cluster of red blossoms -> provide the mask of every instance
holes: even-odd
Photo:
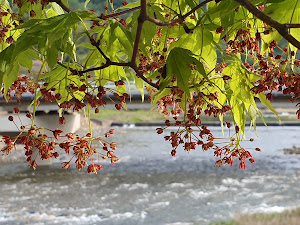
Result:
[[[28,0],[25,2],[22,0],[13,0],[13,4],[17,6],[18,8],[22,8],[22,6],[26,3],[30,3],[30,5],[34,5],[41,4],[43,6],[47,5],[48,4],[48,0]],[[32,18],[36,16],[36,12],[32,9],[29,13],[30,17]]]
[[[160,100],[158,104],[158,111],[165,115],[171,115],[175,121],[165,120],[165,126],[161,128],[157,128],[157,133],[162,134],[167,131],[167,129],[173,126],[179,128],[174,131],[170,131],[169,135],[164,136],[165,140],[170,142],[172,147],[171,155],[175,157],[179,146],[182,146],[185,151],[195,150],[197,146],[201,146],[203,151],[213,150],[215,156],[221,158],[215,162],[218,167],[224,164],[228,164],[232,166],[234,163],[234,158],[237,158],[240,162],[240,168],[245,170],[246,164],[245,162],[247,158],[251,163],[255,162],[249,151],[246,150],[239,145],[233,137],[229,138],[229,141],[222,143],[215,143],[220,138],[215,138],[207,126],[203,125],[200,117],[202,112],[209,116],[218,117],[216,116],[223,115],[232,109],[228,104],[221,107],[214,106],[213,104],[206,104],[208,100],[212,102],[218,99],[217,93],[206,94],[202,92],[197,93],[193,93],[193,96],[187,100],[187,111],[181,119],[180,115],[184,112],[179,104],[182,101],[183,91],[176,87],[171,87],[171,93]],[[239,129],[236,125],[234,134],[239,135]],[[232,124],[226,122],[227,127],[230,128]],[[257,152],[261,150],[256,147]]]
[[[170,87],[170,93],[158,101],[158,110],[164,115],[172,117],[174,121],[166,120],[164,127],[156,129],[158,134],[164,133],[172,126],[178,127],[177,131],[172,131],[164,138],[172,144],[171,156],[175,156],[180,145],[187,151],[195,150],[198,145],[205,151],[213,150],[216,157],[221,158],[216,161],[216,167],[226,164],[233,165],[235,158],[239,160],[240,169],[246,169],[246,161],[255,162],[250,152],[239,146],[239,127],[235,125],[235,132],[236,138],[230,137],[226,143],[217,143],[218,138],[214,137],[210,130],[201,121],[201,113],[211,116],[217,117],[231,110],[231,106],[218,104],[218,93],[210,93],[208,89],[192,93],[188,98],[178,86]],[[71,159],[75,159],[76,168],[82,170],[86,166],[89,173],[95,173],[102,169],[102,164],[93,162],[95,155],[100,155],[102,159],[109,159],[113,165],[118,159],[114,153],[117,146],[115,142],[109,143],[106,138],[115,132],[111,130],[102,137],[94,137],[89,133],[83,137],[70,133],[65,134],[60,130],[49,130],[53,135],[46,135],[43,131],[47,128],[39,128],[34,125],[28,127],[21,125],[19,134],[15,139],[4,135],[3,140],[5,146],[0,150],[4,154],[9,154],[16,146],[17,142],[24,145],[26,157],[30,167],[35,169],[37,165],[36,160],[38,156],[43,160],[59,157],[57,147],[61,148],[67,154],[73,153],[70,161],[62,162],[62,167],[69,170]],[[292,102],[300,96],[300,74],[294,71],[293,67],[300,67],[300,61],[293,58],[294,52],[289,53],[287,48],[283,49],[282,55],[275,55],[275,50],[278,46],[276,41],[272,41],[267,49],[268,57],[260,54],[260,46],[262,42],[261,33],[251,34],[250,30],[244,28],[237,31],[234,39],[227,42],[226,34],[222,39],[228,43],[224,54],[247,54],[249,60],[243,64],[250,72],[258,74],[260,78],[252,89],[255,94],[268,91],[267,98],[272,100],[272,91],[281,91],[285,94],[292,94]],[[47,83],[40,86],[26,77],[21,77],[13,83],[5,99],[11,100],[13,96],[20,102],[20,98],[23,93],[29,92],[33,94],[41,92],[41,98],[47,102],[60,101],[59,106],[64,112],[68,110],[79,111],[88,104],[98,113],[101,107],[106,105],[105,97],[114,101],[116,110],[121,110],[129,95],[125,93],[121,93],[103,86],[91,87],[86,84],[78,85],[74,82],[66,87],[68,94],[73,97],[78,91],[83,96],[83,100],[64,100],[67,96],[62,96],[56,88]],[[146,55],[140,53],[138,69],[144,75],[150,72],[158,71],[160,75],[155,78],[157,86],[166,75],[166,63],[168,48],[177,39],[173,38],[167,38],[165,47],[162,51],[154,46],[160,46],[161,29],[157,29],[156,38],[152,44],[153,48],[149,49]],[[3,24],[1,18],[9,15],[13,18],[17,16],[8,12],[1,12],[0,23],[0,43],[5,41],[9,44],[14,41],[12,36],[5,39],[6,32],[18,24]],[[48,0],[28,0],[26,4],[47,4]],[[228,65],[221,63],[218,68],[217,74],[222,75],[223,69]],[[81,76],[80,72],[70,68],[70,76]],[[93,142],[99,142],[102,146],[101,152],[93,146]],[[94,21],[92,27],[105,25],[105,14],[102,25],[98,21]],[[20,9],[25,2],[20,0],[13,0]],[[123,18],[113,17],[126,27],[126,22]],[[120,80],[115,82],[116,87],[124,85],[124,81]],[[223,27],[219,27],[215,32],[220,33],[225,32]],[[221,76],[225,82],[232,78],[226,75]],[[63,115],[58,121],[62,124],[66,123]],[[35,17],[35,12],[31,9],[29,17]],[[64,141],[60,142],[58,137],[65,137]],[[226,122],[227,128],[231,128],[231,123]],[[166,14],[166,19],[174,12],[170,11],[170,14]],[[262,34],[267,35],[270,31],[266,30]],[[9,120],[14,122],[14,117],[10,116]],[[15,113],[19,114],[19,110],[15,107]],[[33,114],[28,113],[27,117],[31,118]],[[128,5],[126,0],[121,4]],[[300,108],[297,112],[300,119]],[[283,69],[287,65],[290,70]],[[39,105],[40,99],[34,104]],[[171,82],[175,83],[175,76]],[[189,66],[194,70],[194,65]],[[112,98],[107,94],[113,94]],[[261,151],[257,147],[255,151]],[[82,78],[82,82],[87,81]],[[151,93],[154,89],[149,89]],[[185,112],[183,116],[179,115]]]
[[[14,13],[9,9],[4,9],[0,8],[0,44],[4,44],[3,45],[5,44],[3,43],[10,44],[14,41],[14,37],[13,36],[15,32],[11,32],[11,30],[19,26],[19,25],[24,23],[24,21],[18,14]]]
[[[57,129],[55,130],[50,130],[46,128],[40,128],[32,125],[27,128],[23,125],[20,126],[20,134],[14,138],[7,136],[3,136],[2,141],[4,143],[4,147],[0,151],[6,155],[11,153],[16,147],[16,143],[24,145],[25,153],[26,158],[29,164],[28,166],[34,169],[37,167],[37,158],[41,158],[43,160],[48,160],[52,158],[57,158],[59,154],[56,148],[60,147],[68,156],[72,150],[72,156],[70,160],[62,163],[62,168],[69,170],[71,162],[74,158],[77,170],[83,170],[86,165],[88,173],[95,173],[104,167],[99,163],[95,163],[95,156],[99,160],[98,154],[103,160],[108,158],[113,165],[118,159],[114,152],[116,150],[117,146],[115,142],[108,142],[107,138],[113,134],[115,130],[111,129],[101,137],[92,137],[90,133],[86,134],[83,138],[78,135],[73,133],[63,134],[63,131]],[[103,153],[94,147],[93,147],[94,143],[101,143]],[[8,116],[10,121],[16,124],[13,116]],[[19,110],[16,106],[13,111],[19,116]],[[32,113],[27,113],[27,118],[32,118]],[[51,135],[46,135],[44,130],[50,131]],[[64,138],[64,141],[60,142],[59,137]]]
[[[87,104],[91,107],[95,109],[95,113],[99,113],[100,107],[104,107],[107,103],[107,99],[114,103],[117,110],[121,110],[126,102],[126,99],[130,98],[130,95],[126,93],[120,93],[114,89],[101,86],[96,87],[88,88],[86,84],[83,84],[78,86],[72,83],[66,87],[67,92],[68,90],[68,95],[73,96],[75,92],[80,92],[80,95],[84,96],[82,101],[77,99],[71,100],[65,100],[59,104],[59,108],[63,109],[63,115],[64,112],[72,109],[72,111],[79,111],[86,107]],[[44,83],[43,87],[40,89],[41,95],[41,99],[44,99],[46,103],[50,102],[61,101],[62,97],[55,87],[50,87],[48,83]],[[125,82],[121,80],[114,82],[116,87],[118,87],[125,84]],[[62,116],[59,120],[60,124],[64,124],[66,119]],[[39,99],[38,102],[39,105]]]
[[[107,138],[113,134],[114,130],[112,129],[101,137],[94,137],[89,133],[82,137],[76,134],[71,133],[63,134],[61,130],[50,130],[46,128],[37,127],[33,122],[28,126],[24,126],[19,116],[19,109],[15,106],[14,111],[20,120],[21,128],[16,124],[13,116],[9,116],[9,120],[13,122],[18,128],[20,133],[17,137],[13,138],[6,136],[2,137],[5,145],[0,151],[4,154],[10,154],[16,147],[16,143],[24,145],[25,153],[29,166],[35,169],[37,166],[37,157],[43,160],[47,160],[51,158],[56,158],[61,154],[56,150],[59,146],[67,155],[72,151],[72,156],[70,161],[62,163],[62,167],[66,169],[70,168],[72,159],[75,159],[75,165],[78,170],[82,170],[86,166],[89,173],[95,173],[102,168],[102,165],[94,162],[94,156],[99,155],[98,159],[109,159],[113,165],[119,158],[113,153],[117,146],[115,142],[109,143]],[[105,106],[107,100],[114,101],[116,109],[120,110],[123,106],[121,105],[126,102],[126,98],[131,97],[126,93],[118,93],[115,89],[107,88],[102,86],[89,88],[84,84],[77,86],[72,84],[67,87],[70,95],[79,90],[84,97],[82,101],[76,99],[62,102],[59,107],[63,109],[63,113],[68,110],[79,111],[88,105],[94,109],[97,114],[100,106]],[[20,99],[24,93],[30,93],[34,95],[39,92],[41,93],[40,99],[44,99],[45,102],[59,101],[63,97],[57,92],[56,88],[52,87],[47,83],[40,85],[43,81],[37,82],[26,76],[20,76],[11,86],[6,95],[7,100],[17,99],[17,104],[21,103]],[[124,81],[120,80],[115,82],[116,87],[125,85]],[[59,124],[63,124],[67,121],[64,116],[59,117]],[[102,150],[101,152],[94,146],[96,142],[102,144]],[[29,111],[26,116],[32,120],[33,116]],[[44,131],[49,131],[51,135],[46,135]],[[40,103],[39,98],[36,102],[37,107]],[[61,138],[65,140],[60,142]],[[1,93],[4,93],[3,88]]]
[[[105,9],[106,13],[101,13],[100,17],[104,23],[99,23],[99,21],[94,21],[91,27],[89,28],[93,29],[96,26],[104,26],[106,24],[107,18],[112,18],[119,22],[119,23],[125,27],[127,27],[127,23],[125,19],[119,16],[123,14],[122,13],[120,14],[116,13],[116,14],[113,12],[109,12],[116,15],[107,17],[107,13],[109,10],[109,8],[107,4],[104,8],[104,11]],[[124,6],[128,5],[128,1],[126,0],[125,0],[122,2],[122,6]],[[113,4],[113,0],[110,0],[110,3]],[[93,10],[89,10],[93,12],[95,11]],[[112,11],[114,11],[113,9]]]
[[[270,42],[266,51],[267,55],[263,55],[259,53],[263,43],[261,34],[268,35],[271,30],[266,30],[261,33],[257,32],[254,38],[249,29],[241,29],[238,30],[234,39],[227,42],[227,47],[225,51],[226,54],[247,54],[248,61],[244,62],[244,66],[252,73],[259,75],[260,79],[255,82],[255,86],[251,90],[255,95],[264,92],[269,92],[266,96],[269,100],[273,100],[273,92],[281,92],[285,95],[291,95],[290,101],[295,102],[300,96],[300,73],[298,72],[300,67],[300,61],[295,58],[295,51],[289,51],[288,47],[281,49],[278,45],[277,41],[274,40]],[[219,27],[216,31],[216,33],[223,33],[225,28]],[[300,107],[296,113],[300,120]],[[223,35],[223,41],[227,39],[226,35]],[[281,54],[275,54],[275,52],[281,52]]]
[[[118,157],[113,153],[117,146],[115,142],[109,143],[106,139],[113,134],[113,128],[102,137],[94,137],[89,133],[82,137],[76,134],[68,133],[63,135],[61,130],[50,130],[46,128],[37,127],[33,122],[29,127],[23,125],[19,128],[14,120],[14,116],[9,116],[9,120],[13,122],[21,132],[17,137],[13,138],[6,136],[2,137],[5,145],[0,151],[4,154],[9,154],[16,147],[16,143],[24,145],[25,153],[29,166],[35,169],[37,166],[37,157],[46,160],[52,158],[56,158],[60,155],[56,149],[59,147],[64,150],[67,155],[72,148],[73,155],[70,161],[62,163],[62,168],[69,169],[71,160],[75,159],[76,168],[81,171],[86,165],[88,172],[96,172],[102,168],[101,164],[94,163],[94,155],[100,155],[102,159],[109,158],[112,164],[118,161]],[[95,113],[99,113],[100,106],[105,106],[107,100],[114,101],[116,110],[121,110],[123,105],[130,96],[126,93],[120,93],[113,89],[101,86],[97,87],[88,87],[84,84],[77,86],[72,84],[67,87],[69,94],[73,96],[74,92],[79,91],[83,97],[82,102],[76,99],[63,101],[59,106],[64,112],[70,110],[75,111],[79,111],[88,105],[95,109]],[[17,99],[19,105],[21,97],[24,93],[30,93],[32,94],[41,93],[40,99],[44,99],[45,102],[60,101],[62,97],[55,87],[52,87],[47,83],[40,85],[43,81],[37,82],[26,76],[20,76],[11,86],[6,95],[7,100]],[[92,146],[96,143],[101,143],[104,153]],[[120,80],[114,83],[117,88],[125,84],[124,81]],[[63,124],[67,121],[64,116],[59,117],[59,124]],[[16,107],[14,110],[22,124],[19,115],[20,110]],[[26,116],[32,120],[33,116],[29,111]],[[66,141],[59,142],[58,137],[64,138]],[[51,133],[53,135],[45,135],[45,130]],[[40,103],[39,99],[35,103],[37,107]]]
[[[274,55],[275,49],[279,49],[277,41],[273,40],[269,45],[268,50],[268,57],[264,56],[259,53],[259,47],[258,47],[261,42],[261,34],[257,32],[255,38],[251,37],[250,31],[241,29],[237,33],[235,39],[227,42],[226,54],[235,54],[239,53],[244,54],[247,50],[251,59],[253,59],[251,65],[249,62],[245,62],[244,65],[250,72],[255,73],[262,77],[256,82],[256,86],[251,89],[256,94],[269,91],[267,98],[272,101],[272,91],[281,92],[285,95],[291,94],[291,101],[295,101],[296,99],[300,97],[300,86],[298,85],[300,81],[300,74],[294,70],[294,66],[300,68],[300,61],[292,58],[295,56],[295,52],[288,53],[288,49],[287,47],[282,50],[282,54]],[[263,34],[268,34],[267,29]],[[289,68],[289,70],[283,69],[287,67]]]
[[[21,96],[25,93],[29,93],[34,94],[36,89],[41,87],[40,86],[40,85],[35,82],[34,81],[34,80],[26,76],[19,76],[16,81],[13,82],[13,83],[8,90],[5,97],[3,94],[3,98],[7,97],[6,98],[6,100],[9,101],[13,100],[13,98],[15,98],[17,102],[17,104],[21,104]],[[1,93],[4,94],[4,89],[3,90],[2,88]]]

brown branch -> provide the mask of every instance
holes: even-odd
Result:
[[[146,78],[138,69],[136,62],[138,54],[140,41],[143,27],[144,22],[147,21],[147,1],[145,0],[141,0],[141,4],[140,9],[141,9],[140,14],[138,18],[138,24],[136,34],[131,61],[130,63],[130,67],[135,71],[137,76],[150,85],[158,89],[159,89],[159,86],[153,83]]]
[[[138,19],[138,25],[135,42],[134,41],[134,46],[131,61],[126,63],[114,62],[113,63],[107,55],[103,52],[99,46],[99,43],[95,41],[96,40],[89,36],[90,38],[90,42],[93,46],[97,48],[97,49],[107,62],[101,66],[88,69],[80,71],[79,70],[73,71],[75,72],[79,75],[90,72],[104,69],[110,66],[119,66],[126,67],[126,66],[131,68],[136,72],[137,76],[147,83],[148,84],[158,89],[160,89],[158,85],[153,83],[146,78],[138,68],[136,63],[142,31],[143,25],[144,23],[147,19],[147,11],[146,13],[147,1],[145,0],[141,0],[141,6],[136,7],[125,11],[113,14],[108,15],[103,18],[104,17],[100,17],[98,18],[105,19],[116,16],[121,15],[138,9],[142,9],[140,15]],[[54,2],[61,6],[65,11],[69,13],[71,10],[64,5],[61,1],[62,0],[48,0],[48,2]],[[60,63],[59,64],[64,67],[67,68],[67,67]]]
[[[141,78],[144,81],[150,85],[158,89],[159,89],[159,87],[158,85],[153,83],[146,78],[142,73],[142,72],[138,70],[137,64],[131,65],[131,63],[126,63],[112,62],[110,61],[101,66],[92,68],[85,70],[81,71],[77,71],[77,74],[81,74],[98,70],[104,69],[108,67],[113,65],[117,66],[121,66],[125,67],[126,66],[130,67],[136,72],[137,76]]]
[[[300,28],[300,24],[283,24],[288,28]]]
[[[111,61],[106,55],[100,48],[98,43],[93,39],[95,38],[90,37],[90,42],[93,46],[97,48],[97,49],[104,58],[108,64],[108,62],[112,62]]]
[[[48,0],[48,2],[53,2],[58,4],[62,9],[68,13],[72,11],[60,0]]]
[[[144,16],[147,15],[147,0],[141,0],[141,10],[140,15]]]
[[[282,24],[275,20],[270,17],[259,10],[247,0],[234,0],[237,2],[242,6],[248,10],[250,12],[256,17],[258,18],[269,25],[270,26],[277,30],[280,35],[284,38],[291,44],[295,46],[296,48],[300,49],[300,42],[291,35],[288,30],[289,27],[285,24]]]
[[[96,47],[101,54],[106,60],[105,64],[99,67],[96,67],[92,68],[82,71],[79,72],[83,73],[90,72],[103,69],[112,65],[119,66],[128,66],[132,68],[135,71],[136,75],[148,84],[158,89],[160,89],[158,85],[153,83],[146,78],[138,68],[136,62],[138,54],[140,41],[144,22],[147,21],[147,11],[146,13],[147,1],[145,0],[141,0],[141,6],[139,7],[141,10],[140,14],[138,18],[138,23],[135,41],[134,44],[132,56],[131,61],[128,63],[124,63],[112,62],[103,52],[100,48],[97,42],[92,38],[90,38],[91,44]],[[116,16],[116,14],[115,13],[114,15],[110,17]]]
[[[137,10],[141,8],[141,7],[139,6],[126,10],[116,13],[114,13],[107,15],[101,14],[98,18],[105,20],[112,17],[116,17],[130,12]]]
[[[134,44],[132,56],[131,61],[131,65],[134,66],[135,66],[138,53],[141,36],[144,22],[147,20],[147,11],[146,13],[147,1],[145,0],[141,0],[141,10],[140,14],[138,18],[138,24],[137,28],[135,41]]]
[[[172,25],[178,23],[182,24],[184,20],[181,16],[180,18],[168,21],[162,21],[158,19],[153,18],[147,15],[147,19],[148,21],[153,23],[158,26],[167,26]]]
[[[131,68],[135,71],[136,75],[140,78],[145,82],[158,90],[159,90],[159,86],[158,85],[153,83],[146,78],[138,68],[136,64],[132,65],[131,64]]]
[[[192,14],[197,10],[202,7],[206,4],[214,0],[205,0],[205,1],[200,3],[195,7],[187,13],[182,16],[184,19]]]
[[[164,22],[159,20],[155,18],[152,18],[147,15],[147,0],[141,0],[141,5],[137,7],[117,13],[106,15],[102,14],[99,18],[104,20],[113,17],[128,13],[135,10],[140,9],[140,14],[138,18],[138,23],[136,35],[133,50],[132,57],[130,63],[121,63],[111,62],[110,60],[103,52],[99,47],[95,40],[91,40],[92,45],[94,45],[105,59],[106,63],[102,66],[89,69],[80,72],[82,73],[91,72],[91,71],[100,70],[110,66],[110,65],[123,66],[128,66],[132,68],[135,72],[138,77],[148,84],[159,90],[159,85],[153,83],[146,78],[141,71],[139,71],[136,61],[138,56],[139,47],[143,26],[145,21],[149,21],[159,26],[164,26],[171,25],[177,23],[183,24],[185,18],[193,13],[204,5],[213,0],[206,0],[198,5],[189,12],[182,16],[179,16],[179,18],[171,21]]]
[[[81,74],[98,70],[104,69],[108,67],[113,65],[117,66],[121,66],[125,67],[126,66],[130,67],[136,72],[137,76],[150,85],[158,89],[159,89],[159,87],[158,85],[153,83],[146,78],[142,73],[142,72],[138,70],[138,68],[136,64],[132,65],[131,63],[126,63],[112,62],[110,61],[101,66],[92,68],[85,70],[81,71],[77,71],[78,74]]]
[[[137,33],[136,31],[136,36],[134,44],[132,56],[131,61],[131,62],[133,66],[136,62],[137,56],[138,56],[139,46],[140,41],[142,32],[143,24],[145,22],[138,22]]]
[[[123,66],[129,66],[130,68],[130,63],[128,62],[124,63],[116,62],[110,62],[110,65],[121,66],[125,67]]]
[[[122,63],[116,62],[108,61],[103,65],[101,66],[88,69],[87,70],[79,71],[77,72],[84,73],[90,72],[103,69],[113,65],[116,66],[130,66],[130,63]]]

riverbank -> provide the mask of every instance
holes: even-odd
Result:
[[[155,110],[151,111],[147,110],[122,110],[120,111],[107,109],[103,109],[97,114],[92,114],[93,121],[97,124],[101,123],[101,121],[110,121],[112,126],[122,126],[125,124],[133,124],[136,126],[163,126],[166,119],[172,120],[172,118],[164,117]],[[259,117],[256,122],[258,126],[265,126],[264,120],[268,126],[300,126],[300,120],[297,119],[296,114],[283,115],[280,117],[281,121],[277,120],[279,119],[273,115],[266,114],[263,122]],[[220,126],[220,121],[218,118],[206,116],[207,115],[201,115],[202,123],[206,125],[213,126]],[[231,121],[229,117],[225,117],[223,121]],[[250,125],[250,121],[247,121],[247,126]]]
[[[299,225],[300,219],[300,208],[297,208],[293,210],[287,210],[280,213],[276,213],[268,214],[259,213],[251,215],[245,214],[247,215],[241,215],[237,216],[232,220],[226,222],[212,223],[209,225]]]

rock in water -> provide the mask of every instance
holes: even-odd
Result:
[[[285,149],[283,150],[285,154],[300,154],[300,148],[295,146],[291,147],[293,148]]]

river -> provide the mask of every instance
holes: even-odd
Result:
[[[27,168],[27,164],[22,162],[0,165],[0,224],[6,225],[15,224],[73,224],[130,225],[135,224],[158,225],[173,225],[208,224],[214,221],[226,220],[239,213],[278,212],[300,206],[300,155],[285,155],[282,149],[300,145],[300,127],[258,127],[258,138],[254,132],[246,133],[247,138],[254,138],[255,142],[245,142],[245,146],[249,148],[260,147],[262,152],[251,151],[256,160],[255,164],[247,164],[247,170],[239,170],[237,165],[218,168],[214,167],[215,159],[212,152],[204,152],[200,149],[189,153],[179,151],[175,158],[170,156],[170,144],[164,141],[163,136],[158,136],[152,127],[130,127],[116,128],[116,134],[112,138],[119,144],[116,153],[121,159],[114,167],[105,162],[103,170],[96,175],[71,169],[68,173],[60,168],[60,162],[55,162],[50,168],[40,167],[35,171]],[[215,136],[222,136],[221,129],[213,128]]]

